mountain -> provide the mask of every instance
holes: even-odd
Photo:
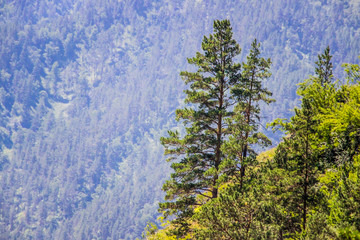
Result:
[[[169,177],[170,169],[164,158],[159,139],[167,130],[178,126],[174,120],[174,111],[183,104],[185,86],[179,76],[181,70],[192,70],[185,59],[200,51],[202,36],[211,33],[214,19],[230,18],[235,37],[243,49],[239,62],[244,59],[254,38],[261,42],[263,56],[272,58],[272,76],[266,85],[272,91],[277,102],[265,108],[264,115],[267,122],[277,117],[289,117],[288,110],[298,103],[295,93],[296,84],[312,74],[317,54],[330,45],[334,66],[344,62],[355,62],[360,52],[360,3],[355,0],[312,0],[304,2],[287,0],[273,1],[255,1],[190,0],[124,1],[67,0],[13,1],[5,0],[0,3],[0,233],[0,239],[134,239],[140,236],[148,220],[156,220],[158,203],[163,198],[162,183]],[[269,134],[275,144],[279,139],[279,135]],[[342,68],[335,68],[335,76],[341,76]]]

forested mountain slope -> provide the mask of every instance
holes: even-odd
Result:
[[[343,62],[355,62],[360,52],[360,5],[356,0],[342,1],[337,0],[321,1],[230,1],[214,0],[172,1],[168,0],[150,1],[41,0],[37,1],[1,1],[0,6],[0,234],[0,239],[133,239],[141,235],[147,221],[156,219],[158,203],[162,198],[161,184],[168,176],[169,168],[163,157],[163,150],[158,139],[168,128],[175,127],[174,110],[182,103],[184,86],[179,76],[179,71],[189,69],[185,59],[199,50],[202,36],[211,32],[213,20],[227,18],[231,20],[235,37],[243,49],[242,58],[246,55],[254,38],[261,42],[263,56],[272,58],[272,76],[266,85],[272,91],[277,102],[265,111],[264,116],[268,122],[277,117],[285,117],[297,102],[295,92],[296,84],[313,73],[313,63],[318,53],[329,45],[333,56],[334,67]],[[338,67],[334,75],[342,73]],[[276,141],[278,136],[271,136]]]

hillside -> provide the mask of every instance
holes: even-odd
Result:
[[[168,129],[175,128],[174,110],[183,104],[185,86],[179,76],[180,71],[190,69],[185,60],[199,51],[203,35],[212,32],[213,19],[231,19],[235,37],[243,50],[240,58],[247,56],[251,41],[256,38],[261,42],[263,55],[272,59],[272,77],[265,85],[272,91],[277,102],[263,112],[267,122],[277,117],[290,117],[289,111],[298,103],[295,93],[296,85],[313,73],[315,58],[328,44],[332,50],[335,76],[341,76],[340,62],[355,62],[360,52],[360,4],[354,0],[306,1],[242,1],[196,0],[122,1],[68,0],[56,1],[42,0],[37,2],[25,1],[4,1],[0,3],[0,217],[0,239],[134,239],[140,236],[148,220],[155,221],[157,214],[158,203],[165,196],[160,187],[170,173],[170,169],[164,158],[159,139]],[[274,143],[279,142],[279,135],[270,135]]]

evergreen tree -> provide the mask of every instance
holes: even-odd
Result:
[[[313,117],[313,110],[309,99],[305,98],[302,101],[301,109],[295,109],[295,116],[292,120],[292,123],[290,127],[290,133],[292,137],[286,141],[287,149],[289,158],[285,160],[290,171],[297,171],[298,185],[297,187],[301,189],[300,191],[295,189],[293,193],[295,197],[299,193],[299,202],[301,202],[300,212],[303,232],[305,230],[306,226],[308,210],[310,205],[314,198],[310,193],[312,187],[316,181],[317,173],[317,168],[316,135],[314,131],[315,121]]]
[[[330,55],[330,49],[328,45],[326,49],[325,49],[323,54],[319,54],[318,57],[318,61],[315,62],[316,64],[315,72],[322,86],[327,83],[328,84],[330,83],[332,78],[333,78],[333,74],[332,69],[333,69],[333,65],[331,61],[332,55]]]
[[[325,168],[327,162],[331,162],[333,150],[331,140],[327,131],[319,131],[319,126],[321,119],[317,118],[328,105],[334,100],[332,96],[335,90],[334,84],[331,84],[332,72],[332,66],[329,46],[327,47],[322,55],[318,55],[318,59],[315,70],[317,77],[312,77],[301,83],[299,88],[298,93],[302,98],[300,107],[295,109],[295,114],[288,123],[281,120],[277,120],[273,123],[282,125],[287,135],[282,143],[278,146],[275,160],[279,167],[286,170],[289,175],[288,185],[284,187],[289,189],[290,194],[285,207],[287,212],[291,215],[289,224],[285,224],[283,230],[291,236],[296,236],[292,234],[301,233],[304,237],[308,232],[308,220],[310,212],[318,205],[321,198],[316,187],[319,181],[318,178]],[[327,143],[328,148],[324,147]]]
[[[251,145],[266,146],[271,144],[270,140],[265,135],[258,131],[260,122],[260,108],[259,103],[262,102],[268,104],[275,101],[269,97],[273,94],[263,86],[263,81],[271,76],[270,70],[271,60],[260,57],[260,43],[255,39],[251,45],[250,53],[247,57],[247,61],[243,65],[242,80],[237,84],[233,90],[234,94],[239,97],[237,105],[235,107],[235,114],[233,118],[229,119],[229,130],[231,134],[228,141],[224,144],[224,151],[227,153],[228,157],[227,161],[224,161],[223,168],[230,170],[231,174],[227,174],[230,176],[236,176],[240,182],[240,189],[244,179],[246,166],[255,160],[256,154]]]
[[[278,184],[281,181],[279,177],[274,178],[268,174],[269,164],[265,163],[254,166],[248,166],[246,176],[243,180],[243,185],[227,183],[220,192],[219,197],[208,202],[202,206],[196,213],[194,218],[199,226],[195,232],[195,239],[277,239],[279,231],[281,215],[276,207],[275,200],[276,198],[275,193],[279,193],[276,186],[269,187],[268,181],[274,182],[275,179]]]
[[[165,148],[165,154],[170,156],[169,161],[174,161],[171,166],[175,172],[171,174],[171,179],[164,184],[163,188],[166,192],[166,202],[160,204],[160,210],[164,212],[165,217],[175,214],[176,218],[173,222],[177,227],[178,235],[184,233],[188,227],[187,219],[192,216],[194,207],[201,205],[203,202],[218,197],[218,180],[221,175],[220,166],[225,157],[222,146],[229,133],[228,128],[228,119],[234,116],[233,108],[239,98],[237,91],[232,91],[241,79],[240,64],[234,62],[234,58],[240,53],[241,49],[233,38],[232,29],[228,20],[218,21],[214,21],[214,33],[208,37],[204,36],[202,47],[203,53],[197,52],[195,57],[188,59],[189,64],[197,66],[197,72],[180,72],[182,77],[186,84],[190,84],[190,89],[185,90],[186,96],[185,102],[190,106],[176,111],[176,120],[182,120],[186,128],[186,136],[180,137],[179,131],[169,131],[169,137],[162,137],[161,141]]]

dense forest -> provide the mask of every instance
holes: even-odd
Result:
[[[304,2],[287,0],[274,1],[172,0],[145,1],[137,0],[116,0],[98,1],[94,0],[26,1],[4,0],[0,4],[0,239],[134,239],[141,236],[147,222],[157,222],[159,202],[163,202],[165,195],[161,188],[173,171],[163,155],[164,149],[159,140],[169,129],[183,134],[185,130],[180,123],[175,121],[176,109],[184,109],[187,87],[179,76],[181,71],[194,72],[194,66],[187,65],[187,58],[193,57],[201,48],[203,37],[213,32],[213,20],[218,19],[230,19],[234,37],[242,50],[233,61],[245,63],[255,37],[260,44],[261,56],[272,59],[269,74],[262,86],[270,92],[276,101],[269,104],[259,102],[261,123],[257,127],[257,132],[265,134],[275,147],[280,143],[282,134],[265,128],[267,123],[279,118],[295,117],[294,106],[302,110],[303,99],[312,94],[302,90],[296,96],[297,84],[313,75],[317,58],[329,45],[331,51],[333,68],[332,89],[325,93],[338,98],[344,97],[344,102],[334,101],[332,107],[337,110],[336,104],[344,104],[351,109],[356,83],[348,84],[341,63],[357,63],[360,50],[360,4],[354,0],[312,0]],[[292,177],[280,163],[264,160],[262,164],[270,164],[274,171],[257,180],[271,182],[282,178],[285,185]],[[328,181],[319,179],[320,167],[313,179],[324,183],[329,189],[342,190],[331,183],[346,187],[348,183],[329,180],[343,175],[342,170],[326,172]],[[331,144],[336,152],[342,143],[336,143],[336,136],[330,136],[331,142],[320,148],[322,154]],[[334,127],[334,123],[324,123],[314,126],[323,132]],[[249,167],[245,176],[251,175],[253,171],[266,171],[266,167]],[[279,123],[290,135],[292,121]],[[348,134],[342,132],[346,126],[341,123],[331,134]],[[330,114],[317,109],[325,121]],[[269,152],[270,159],[286,158]],[[272,185],[257,185],[270,187],[262,191],[277,191]],[[355,176],[356,167],[347,170],[351,176]],[[299,231],[298,222],[294,222],[294,228],[289,232]],[[291,147],[285,140],[278,146]],[[334,197],[333,204],[349,204],[348,202],[340,203]],[[253,152],[259,152],[262,148],[254,146]],[[326,169],[336,169],[327,162]],[[222,208],[220,203],[208,208]],[[221,198],[221,189],[214,190]],[[293,161],[290,167],[295,171],[296,167]],[[244,188],[250,185],[244,178]],[[288,215],[276,209],[284,218]],[[334,223],[339,220],[334,212]],[[318,219],[327,220],[325,215]],[[347,69],[353,73],[350,64]],[[343,209],[335,205],[333,209]],[[309,81],[303,84],[316,84]],[[232,191],[230,185],[226,191]]]
[[[360,239],[360,66],[356,64],[344,64],[346,75],[345,81],[334,81],[332,57],[328,46],[315,63],[314,75],[300,83],[297,91],[301,102],[290,119],[276,119],[268,125],[275,131],[281,129],[286,135],[274,149],[259,155],[255,150],[257,146],[266,147],[271,145],[269,138],[258,130],[261,120],[261,102],[271,104],[274,100],[270,98],[272,93],[263,86],[263,82],[270,77],[271,59],[266,59],[261,56],[260,43],[254,40],[245,62],[238,64],[235,60],[241,49],[234,38],[229,20],[216,21],[214,23],[214,34],[204,37],[202,44],[203,52],[197,52],[195,57],[187,59],[189,63],[196,66],[197,72],[181,72],[184,82],[190,86],[185,92],[187,106],[176,111],[176,119],[184,125],[186,130],[182,134],[178,131],[168,131],[168,136],[161,138],[173,172],[162,188],[166,191],[165,202],[159,203],[159,210],[163,215],[160,219],[165,228],[157,232],[157,226],[151,223],[147,226],[144,237],[148,239],[321,239]]]

